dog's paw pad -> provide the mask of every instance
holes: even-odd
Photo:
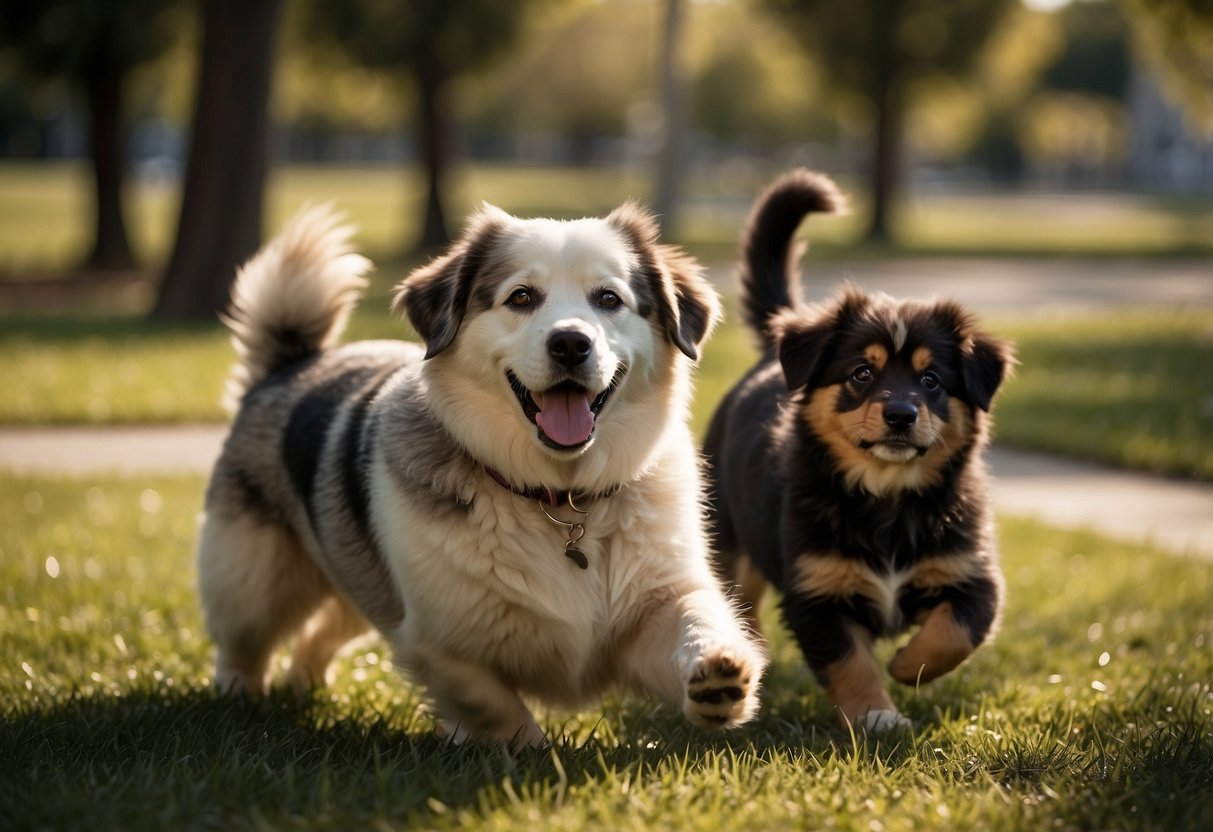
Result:
[[[703,727],[711,728],[728,727],[748,721],[755,715],[758,705],[756,679],[761,668],[739,654],[724,651],[702,655],[696,662],[687,679],[684,710],[691,721]]]

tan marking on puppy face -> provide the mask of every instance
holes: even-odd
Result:
[[[884,685],[880,670],[872,653],[870,639],[858,627],[850,627],[855,644],[851,652],[841,660],[828,666],[825,671],[825,685],[829,698],[839,711],[843,724],[859,725],[870,711],[879,710],[896,711],[895,707]]]
[[[925,346],[920,346],[912,352],[911,360],[912,366],[917,373],[923,373],[930,367],[934,359],[933,353],[929,347]]]
[[[926,479],[927,469],[912,462],[890,462],[876,458],[858,446],[858,441],[880,435],[883,431],[883,405],[878,402],[870,402],[850,411],[838,413],[836,407],[840,385],[834,385],[813,391],[801,414],[816,436],[826,444],[834,454],[839,470],[844,476],[850,488],[861,486],[871,493],[878,495],[898,490],[926,487],[938,481]],[[939,465],[934,471],[937,478]]]
[[[865,359],[878,370],[883,370],[887,363],[889,356],[888,350],[881,343],[872,343],[864,351]]]
[[[941,477],[942,467],[973,437],[974,423],[965,404],[958,399],[951,399],[948,403],[949,418],[946,422],[925,409],[920,410],[920,418],[938,438],[917,462],[923,473],[925,482],[932,484],[938,483]]]
[[[958,622],[952,612],[952,602],[945,602],[930,610],[921,628],[907,644],[896,653],[889,664],[890,674],[902,684],[913,685],[919,682],[928,682],[950,671],[971,655],[975,648],[967,629]]]
[[[833,385],[814,390],[803,410],[803,416],[815,434],[835,452],[841,467],[847,469],[865,463],[866,455],[848,437],[855,428],[856,421],[862,422],[862,418],[855,420],[854,411],[840,415],[835,409],[841,385]],[[843,416],[848,417],[844,423]]]

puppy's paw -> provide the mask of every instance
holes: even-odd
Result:
[[[748,721],[756,715],[759,707],[758,690],[760,677],[765,663],[760,655],[751,647],[747,646],[707,648],[690,666],[687,676],[683,709],[689,720],[697,726],[710,729],[732,727]]]
[[[888,733],[896,731],[907,731],[912,729],[913,725],[911,721],[896,710],[890,709],[872,709],[860,718],[856,727],[871,735]]]

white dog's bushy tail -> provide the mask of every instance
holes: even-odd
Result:
[[[228,380],[224,401],[229,410],[234,410],[247,390],[280,367],[333,346],[338,341],[366,283],[365,274],[372,268],[369,260],[353,252],[349,241],[354,229],[341,223],[342,217],[328,205],[305,207],[289,221],[279,234],[239,269],[232,291],[231,309],[223,320],[233,333],[233,344],[240,357]]]

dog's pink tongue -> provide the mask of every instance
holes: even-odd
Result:
[[[587,393],[563,390],[532,394],[541,410],[535,414],[536,423],[551,440],[561,445],[571,446],[581,444],[588,439],[594,428],[595,418],[590,409],[591,400]]]

